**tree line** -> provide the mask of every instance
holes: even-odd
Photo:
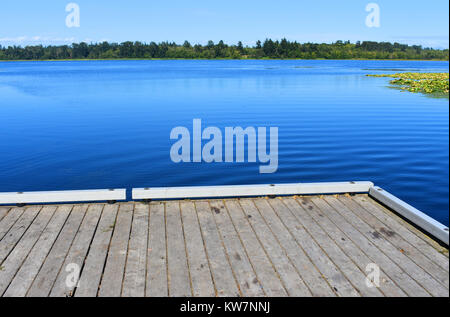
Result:
[[[47,46],[40,45],[28,46],[16,46],[0,47],[0,60],[51,60],[74,59],[196,59],[406,59],[429,60],[449,60],[449,50],[428,48],[417,45],[409,45],[397,43],[367,41],[352,43],[348,41],[337,41],[331,44],[301,43],[289,41],[285,39],[277,40],[267,39],[263,42],[259,41],[253,46],[244,46],[241,41],[234,45],[228,45],[221,41],[217,43],[210,41],[205,45],[197,44],[193,45],[187,41],[180,45],[173,42],[150,43],[134,42],[129,41],[121,43],[75,43],[71,45]]]

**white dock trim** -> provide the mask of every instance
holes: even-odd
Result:
[[[357,182],[302,183],[284,184],[242,185],[210,186],[174,187],[132,188],[132,200],[156,199],[157,200],[174,199],[239,197],[262,196],[315,195],[355,193],[366,193],[438,239],[449,246],[449,231],[447,227],[379,187],[375,187],[372,182],[364,181]],[[50,203],[113,201],[126,200],[126,189],[99,189],[93,190],[52,191],[0,193],[0,205]]]
[[[370,188],[374,186],[372,182],[334,182],[332,183],[305,183],[283,184],[246,185],[210,186],[186,187],[172,187],[150,188],[134,188],[132,191],[132,199],[171,199],[194,198],[229,197],[268,196],[266,195],[293,195],[316,194],[362,193],[368,193]]]
[[[16,204],[39,203],[50,203],[73,202],[103,201],[126,200],[126,189],[99,189],[97,190],[83,190],[61,191],[52,191],[30,192],[22,192],[0,193],[0,204]]]
[[[440,223],[422,212],[379,187],[375,186],[375,187],[370,188],[369,195],[382,203],[407,219],[416,225],[440,240],[449,246],[449,228]]]

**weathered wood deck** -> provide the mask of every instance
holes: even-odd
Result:
[[[18,207],[0,207],[0,296],[449,296],[449,259],[447,250],[366,195],[318,196],[208,200],[184,200],[145,203],[133,202],[110,204],[51,205]],[[380,268],[380,288],[368,287],[366,283],[367,265],[375,262]],[[81,271],[79,285],[75,287],[66,283],[77,265]]]

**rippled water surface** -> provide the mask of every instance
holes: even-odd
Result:
[[[448,71],[449,62],[387,61],[91,61],[75,62],[22,62],[0,63],[0,192],[104,188],[232,184],[307,182],[370,180],[447,225],[449,221],[449,118],[448,99],[429,97],[389,88],[388,78],[369,78],[364,75],[405,71]],[[191,163],[175,164],[170,160],[169,151],[174,141],[169,139],[170,129],[181,125],[192,129],[192,118],[201,118],[204,126],[216,126],[223,130],[226,126],[279,126],[279,170],[273,174],[259,174],[259,163]]]

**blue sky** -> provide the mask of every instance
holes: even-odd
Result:
[[[226,1],[202,0],[167,0],[163,1],[147,0],[44,0],[36,1],[15,0],[2,2],[0,9],[0,45],[59,44],[85,41],[90,42],[108,41],[121,42],[126,40],[147,42],[152,41],[174,41],[179,43],[188,40],[193,43],[205,43],[209,40],[217,41],[222,40],[231,44],[240,40],[247,45],[252,45],[257,40],[263,40],[268,37],[275,39],[285,38],[302,42],[330,42],[338,40],[369,40],[397,42],[443,48],[448,48],[449,5],[447,0],[420,1],[416,0],[318,0],[314,1],[292,0],[230,0]],[[67,14],[64,7],[72,1],[80,6],[80,28],[67,28],[65,22]],[[368,28],[364,23],[368,14],[365,10],[367,4],[372,2],[379,4],[381,24],[379,28]]]

